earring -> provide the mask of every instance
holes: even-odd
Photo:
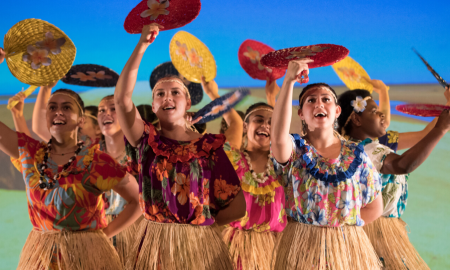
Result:
[[[305,121],[304,120],[300,121],[302,122],[302,134],[300,135],[305,136],[306,136],[307,132],[307,129],[308,127]]]
[[[337,118],[335,118],[334,125],[334,130],[337,130],[338,128],[338,123]]]

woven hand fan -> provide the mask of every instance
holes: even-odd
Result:
[[[264,55],[261,60],[261,63],[265,66],[273,68],[287,68],[290,61],[308,58],[314,60],[314,61],[308,64],[309,69],[331,65],[345,58],[349,54],[349,50],[343,46],[331,44],[318,44],[314,45],[296,47],[279,50]],[[307,83],[309,79],[306,73],[302,73],[299,77],[297,80],[301,83]],[[300,77],[303,74],[304,78]]]
[[[373,85],[369,82],[371,81],[370,77],[366,71],[364,70],[362,66],[349,56],[340,61],[332,65],[332,67],[339,77],[350,90],[359,89],[363,89],[368,90],[371,94],[373,91]]]
[[[201,8],[201,4],[200,0],[143,0],[129,13],[125,20],[124,27],[127,32],[133,34],[141,33],[143,26],[152,23],[157,23],[165,27],[159,30],[162,31],[169,30],[181,27],[193,21],[198,15]]]
[[[63,77],[71,67],[76,55],[76,49],[73,43],[65,33],[55,26],[47,22],[37,19],[26,19],[14,25],[7,33],[4,38],[4,48],[6,55],[6,62],[12,74],[23,83],[38,86],[43,86],[57,81]]]
[[[173,37],[170,43],[169,48],[170,56],[173,64],[178,71],[189,81],[197,83],[201,83],[202,76],[204,76],[206,81],[208,82],[212,80],[216,77],[216,64],[213,56],[207,47],[198,39],[190,33],[183,31],[178,31]]]
[[[163,78],[167,76],[173,75],[181,78],[188,89],[191,97],[191,103],[193,106],[201,102],[203,97],[203,90],[201,84],[191,82],[187,80],[179,73],[173,64],[169,61],[159,65],[153,70],[150,76],[150,86],[152,90],[159,79]]]
[[[440,116],[443,110],[448,109],[450,109],[450,107],[448,106],[433,104],[405,104],[403,105],[398,105],[396,106],[396,110],[403,113],[417,116],[430,117],[435,117]]]
[[[254,79],[265,80],[270,79],[270,81],[276,80],[284,76],[285,72],[285,69],[275,68],[269,68],[262,65],[260,61],[262,56],[275,50],[270,47],[260,42],[253,40],[245,40],[241,45],[238,52],[238,57],[241,67],[246,71],[248,75]]]
[[[65,83],[75,85],[95,87],[112,87],[116,86],[119,76],[116,72],[106,67],[100,65],[90,64],[82,64],[73,66],[62,80]]]
[[[211,102],[196,113],[191,119],[195,120],[200,117],[202,118],[197,124],[205,123],[213,120],[221,116],[230,110],[235,106],[246,96],[250,94],[250,91],[247,89],[240,89],[233,92],[227,94]]]

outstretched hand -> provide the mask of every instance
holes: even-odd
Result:
[[[301,83],[307,83],[309,80],[308,73],[309,75],[309,70],[308,63],[310,63],[314,61],[314,60],[307,58],[299,60],[294,60],[289,62],[286,74],[285,80],[287,80],[290,82],[297,81]],[[301,77],[303,76],[304,78]]]
[[[163,26],[156,23],[152,23],[148,25],[145,25],[142,30],[140,40],[139,42],[145,45],[149,45],[153,43],[153,42],[159,34],[160,29],[161,29],[165,28]]]
[[[373,79],[369,81],[373,86],[373,91],[379,94],[381,92],[387,92],[389,89],[389,87],[385,85],[383,81],[374,79]]]
[[[6,54],[4,50],[2,49],[4,48],[0,48],[0,64],[4,61]]]
[[[194,112],[186,112],[185,118],[187,123],[190,125],[193,125],[200,121],[203,117],[199,117],[194,120],[192,119],[195,114]]]
[[[218,93],[218,87],[217,83],[213,80],[206,82],[204,75],[201,79],[202,80],[201,84],[204,91],[209,97],[213,100],[219,97],[220,97]]]

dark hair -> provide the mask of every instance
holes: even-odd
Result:
[[[221,128],[219,132],[220,134],[224,134],[227,129],[228,129],[228,125],[225,120],[226,119],[222,118],[221,123]],[[235,111],[238,113],[242,120],[244,119],[244,112],[237,110]]]
[[[67,89],[57,89],[53,94],[53,95],[59,93],[64,93],[69,95],[73,97],[78,103],[81,107],[80,115],[83,115],[85,111],[84,103],[80,96],[75,92],[73,90]]]
[[[326,87],[331,90],[335,97],[337,97],[335,90],[332,87],[325,83],[313,83],[315,84],[310,84],[303,88],[302,92],[300,93],[298,101],[299,101],[299,106],[301,110],[303,106],[302,97],[303,99],[303,97],[309,89],[316,87]]]
[[[85,108],[85,112],[90,112],[91,115],[95,117],[95,119],[93,118],[90,119],[93,121],[94,125],[98,125],[97,114],[98,116],[98,107],[96,106],[86,106]]]
[[[261,107],[265,107],[269,108],[273,110],[274,108],[270,105],[266,103],[262,102],[257,102],[259,103],[256,103],[252,105],[247,109],[245,113],[244,118],[248,116],[250,112],[251,113],[254,109]],[[248,117],[246,121],[248,124],[249,120]]]
[[[156,115],[152,110],[152,105],[142,104],[136,107],[142,119],[150,123],[153,123],[158,119]]]
[[[103,97],[101,101],[105,100],[106,99],[114,98],[114,94],[110,95],[108,95],[104,97]]]
[[[351,107],[351,102],[352,100],[356,100],[356,97],[359,96],[363,98],[370,96],[371,96],[370,92],[366,90],[360,89],[357,89],[353,90],[349,90],[340,95],[338,99],[338,103],[342,110],[340,115],[338,118],[338,132],[341,133],[343,126],[346,134],[350,134],[352,126],[350,122],[344,127],[345,124],[348,119],[353,111],[354,111],[352,105]]]

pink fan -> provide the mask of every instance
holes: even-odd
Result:
[[[442,111],[446,109],[450,109],[450,107],[448,106],[433,104],[406,104],[402,105],[398,105],[396,106],[396,110],[403,113],[411,115],[427,117],[435,117],[439,116],[442,112]]]

